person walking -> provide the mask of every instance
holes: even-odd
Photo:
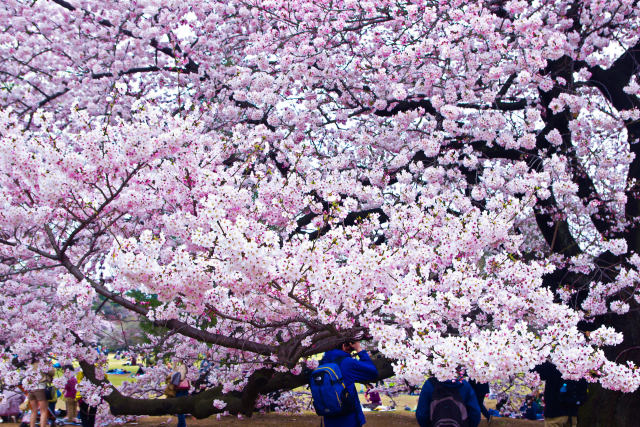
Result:
[[[423,385],[416,410],[416,418],[420,427],[431,427],[446,419],[450,423],[446,426],[477,427],[480,422],[480,409],[475,393],[468,382],[462,379],[444,381],[440,381],[431,376]]]
[[[28,400],[31,411],[30,422],[30,427],[35,427],[38,419],[38,411],[40,411],[40,426],[47,426],[49,409],[48,406],[48,400],[46,394],[46,389],[48,385],[52,380],[54,373],[53,369],[48,371],[42,372],[41,371],[39,380],[28,392]],[[39,365],[36,361],[33,366],[36,371],[39,367]]]
[[[539,374],[541,379],[545,381],[544,396],[544,423],[545,427],[576,427],[578,423],[577,418],[579,406],[583,404],[587,398],[587,384],[585,380],[576,381],[566,380],[562,379],[562,375],[555,365],[547,361],[533,369]]]
[[[175,375],[176,373],[179,374],[179,381],[175,381],[178,383],[174,384],[176,392],[175,397],[180,397],[189,395],[190,383],[187,377],[187,369],[185,364],[177,362],[174,366]],[[177,427],[186,427],[186,414],[177,414],[178,424],[177,422]]]
[[[360,427],[366,423],[355,385],[356,382],[364,384],[378,380],[378,371],[371,359],[367,351],[363,350],[361,344],[357,341],[352,342],[346,342],[334,349],[326,352],[320,362],[321,367],[323,364],[334,363],[338,365],[342,374],[345,389],[349,395],[351,411],[343,415],[333,416],[324,416],[323,419],[325,427]],[[357,359],[351,356],[351,352],[356,352],[358,357]]]

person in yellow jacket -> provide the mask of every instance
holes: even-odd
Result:
[[[76,399],[79,403],[79,414],[82,426],[85,427],[95,427],[95,419],[97,407],[91,406],[85,401],[84,401],[80,392],[79,388],[77,388]],[[84,374],[82,371],[77,374],[76,378],[79,385],[84,378]]]

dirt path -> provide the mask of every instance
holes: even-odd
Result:
[[[286,427],[320,426],[320,418],[314,415],[284,415],[274,414],[264,415],[256,414],[252,418],[240,420],[234,417],[222,417],[220,421],[213,417],[202,420],[187,418],[187,427],[224,426],[265,427],[287,426]],[[394,427],[417,426],[414,413],[404,412],[387,412],[383,413],[366,413],[367,422],[365,427]],[[137,424],[126,424],[127,427],[175,427],[177,421],[175,417],[149,417],[141,419]],[[491,427],[543,427],[543,422],[502,418],[497,418],[491,421]],[[479,427],[488,427],[487,422],[483,421]]]
[[[201,427],[218,426],[271,427],[282,426],[289,427],[320,426],[320,418],[311,414],[293,415],[271,414],[265,415],[257,414],[248,419],[239,419],[231,416],[223,417],[218,421],[215,417],[199,420],[189,417],[187,421],[187,427]],[[417,427],[414,412],[402,411],[377,413],[367,412],[366,416],[367,422],[365,427]],[[162,416],[160,417],[143,417],[134,423],[127,423],[123,427],[174,427],[178,424],[175,416]],[[543,422],[503,418],[496,418],[491,421],[490,427],[543,427]],[[3,423],[2,426],[13,427],[18,427],[20,424],[10,423]],[[489,425],[483,420],[479,427],[488,427]]]

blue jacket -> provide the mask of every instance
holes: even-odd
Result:
[[[460,382],[448,381],[442,382],[446,387],[453,388],[458,388],[460,396],[468,412],[468,422],[469,427],[477,427],[480,422],[481,413],[475,393],[468,382],[464,380]],[[434,387],[431,381],[427,380],[424,384],[420,394],[416,411],[416,418],[420,427],[431,427],[430,414],[430,408]]]
[[[358,353],[359,360],[353,358],[347,353],[338,349],[334,349],[325,353],[320,364],[331,362],[339,358],[344,358],[339,364],[343,377],[346,388],[355,400],[356,411],[352,413],[339,417],[324,417],[324,425],[327,427],[358,427],[364,425],[366,421],[359,400],[355,386],[355,382],[363,383],[376,381],[378,377],[378,371],[365,350]]]

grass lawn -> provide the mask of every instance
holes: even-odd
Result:
[[[127,374],[106,374],[107,378],[110,382],[116,386],[120,386],[124,381],[134,382],[136,381],[135,377],[130,376],[135,373],[139,370],[139,366],[128,366],[124,364],[129,362],[129,359],[122,359],[118,360],[114,359],[113,355],[108,356],[109,365],[109,369],[120,369],[130,372]]]

